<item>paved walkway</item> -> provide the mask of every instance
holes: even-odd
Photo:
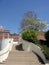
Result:
[[[41,64],[41,61],[40,63],[36,55],[32,52],[20,51],[19,51],[15,49],[15,45],[14,44],[12,51],[11,51],[7,60],[7,61],[2,64],[0,64],[1,65],[43,65],[45,64]]]

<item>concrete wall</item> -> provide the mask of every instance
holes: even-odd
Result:
[[[23,41],[22,46],[25,51],[31,51],[35,52],[38,56],[40,56],[44,63],[46,63],[47,62],[45,57],[43,53],[42,52],[41,48],[33,43],[25,41]]]
[[[11,51],[13,44],[13,39],[11,38],[6,38],[8,39],[4,39],[0,40],[0,62],[2,62],[6,60],[8,56],[10,51]]]
[[[0,50],[4,50],[2,49],[6,48],[6,47],[10,42],[10,45],[12,41],[10,40],[12,39],[4,39],[0,40]]]

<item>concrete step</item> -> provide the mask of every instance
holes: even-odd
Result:
[[[35,57],[33,53],[33,56],[32,53],[22,52],[21,53],[19,52],[12,53],[14,52],[10,53],[9,58],[8,56],[8,61],[12,61],[10,60],[15,61],[13,60],[19,61],[23,61],[21,62],[26,61],[30,62],[28,61],[32,62],[31,61],[33,62],[38,62],[38,60],[36,56]],[[36,61],[34,61],[34,60],[35,60]]]
[[[38,57],[32,52],[23,51],[19,51],[15,49],[15,45],[14,45],[11,52],[10,53],[8,58],[6,62],[2,64],[0,64],[1,65],[45,65],[40,63],[42,62],[39,62]]]
[[[19,61],[13,60],[15,61],[10,60],[12,61],[7,61],[3,63],[0,64],[1,65],[43,65],[45,64],[41,64],[36,62],[31,62],[23,61],[25,62],[21,61]]]

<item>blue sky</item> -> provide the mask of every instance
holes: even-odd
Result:
[[[28,11],[35,11],[37,14],[38,18],[40,18],[40,19],[48,24],[49,24],[49,0],[0,0],[0,26],[4,26],[5,28],[10,30],[12,34],[13,33],[19,33],[19,29],[21,21],[24,15],[24,13],[26,13]],[[48,27],[47,29],[49,29]]]

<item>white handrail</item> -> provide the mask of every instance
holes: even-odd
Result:
[[[1,55],[6,52],[9,48],[10,45],[8,43],[7,47],[4,47],[6,48],[0,51],[0,55]]]
[[[4,43],[7,43],[5,44],[6,45],[5,48],[2,49],[2,50],[0,50],[0,62],[2,62],[6,60],[9,54],[9,52],[11,51],[12,48],[12,44],[11,44],[13,40],[9,38],[3,40],[3,42],[2,42],[4,44]],[[3,47],[5,46],[3,45]],[[6,45],[7,44],[7,45]]]

